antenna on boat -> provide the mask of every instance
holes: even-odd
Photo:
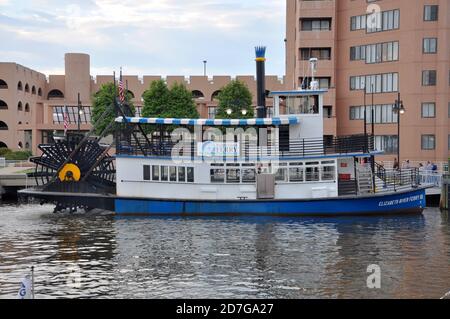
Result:
[[[308,61],[310,62],[311,70],[311,75],[312,79],[310,85],[310,89],[313,90],[318,90],[319,88],[319,82],[315,80],[315,75],[317,70],[318,60],[317,58],[312,58]]]

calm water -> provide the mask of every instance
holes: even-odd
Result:
[[[16,206],[3,204],[0,208],[0,298],[15,298],[20,281],[33,264],[36,268],[36,293],[39,298],[292,298],[438,298],[450,290],[450,225],[448,216],[435,209],[428,209],[423,216],[406,217],[313,219],[245,218],[133,218],[121,219],[108,214],[72,215],[55,216],[50,206]],[[378,263],[382,270],[382,288],[374,291],[367,288],[367,266]]]

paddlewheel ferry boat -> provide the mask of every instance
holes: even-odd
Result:
[[[307,90],[271,92],[274,103],[272,117],[267,116],[265,107],[266,93],[264,85],[264,54],[259,47],[257,51],[258,75],[258,116],[252,119],[192,119],[140,118],[129,116],[123,110],[116,119],[115,156],[108,156],[111,146],[100,145],[97,140],[85,136],[71,137],[51,145],[40,145],[43,156],[31,160],[37,164],[35,176],[41,186],[21,193],[58,205],[56,210],[84,208],[99,208],[111,210],[117,214],[154,215],[218,215],[231,214],[298,216],[316,216],[421,213],[426,206],[425,188],[419,185],[418,171],[413,169],[388,171],[375,162],[375,157],[383,153],[375,149],[373,136],[363,135],[324,138],[323,96],[326,91],[317,89],[315,79]]]

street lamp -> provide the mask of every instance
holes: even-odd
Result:
[[[400,131],[401,115],[404,115],[406,112],[406,110],[401,99],[401,96],[399,92],[398,94],[398,98],[395,102],[395,104],[393,110],[398,116],[398,142],[397,155],[397,159],[400,167],[401,160],[400,162]]]
[[[81,117],[84,113],[83,108],[81,103],[80,94],[79,92],[78,95],[78,132],[81,133]]]
[[[246,116],[248,112],[246,109],[243,109],[241,112],[243,116]]]
[[[231,115],[233,111],[232,110],[230,107],[229,109],[227,109],[226,113],[229,115]]]

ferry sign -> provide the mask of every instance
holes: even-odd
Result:
[[[211,141],[207,141],[209,142],[198,143],[197,148],[197,155],[200,157],[224,157],[222,156],[231,157],[240,156],[240,143],[220,143]]]

